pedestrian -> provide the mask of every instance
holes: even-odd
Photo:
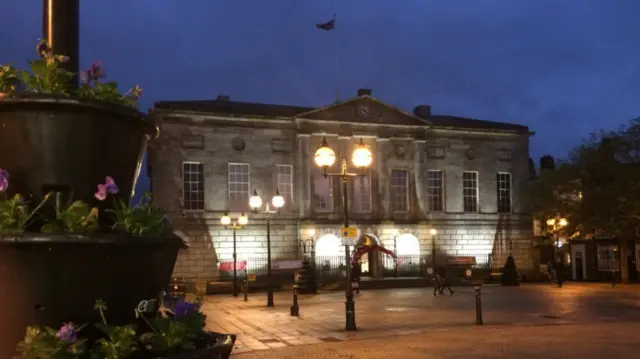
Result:
[[[448,289],[450,295],[454,295],[454,291],[451,288],[449,282],[449,278],[448,273],[446,267],[442,269],[442,275],[440,275],[440,284],[439,293],[444,295],[444,289]]]
[[[441,277],[439,273],[437,268],[435,268],[433,274],[434,287],[433,296],[437,296],[441,291],[442,284],[441,283]]]
[[[563,264],[561,259],[557,257],[555,265],[555,270],[557,285],[559,289],[563,286],[564,272],[564,264]]]
[[[361,274],[360,263],[358,262],[354,262],[351,268],[351,283],[352,289],[356,294],[360,294],[360,278]]]

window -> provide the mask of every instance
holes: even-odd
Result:
[[[290,165],[276,165],[277,179],[277,188],[280,194],[285,200],[285,206],[291,206],[293,203],[293,167]]]
[[[464,212],[478,212],[478,172],[466,171],[463,174],[463,206]]]
[[[204,169],[202,163],[194,162],[183,162],[182,174],[183,178],[183,209],[193,211],[201,211],[205,209],[204,202]]]
[[[436,212],[440,212],[444,210],[444,201],[443,197],[444,189],[444,179],[443,172],[439,170],[428,170],[427,173],[427,198],[430,211]]]
[[[396,169],[391,171],[390,195],[391,205],[391,210],[394,212],[409,212],[409,171]]]
[[[316,212],[333,212],[333,188],[332,177],[326,177],[319,173],[313,173],[313,187],[314,191],[313,196],[313,207]]]
[[[617,246],[613,245],[598,245],[597,251],[598,253],[598,271],[618,271],[620,267],[619,266],[618,250]]]
[[[497,173],[497,197],[498,213],[511,213],[511,173]]]
[[[354,208],[356,212],[364,213],[368,213],[372,211],[372,200],[371,185],[372,181],[371,176],[371,171],[369,170],[366,175],[360,176],[355,177],[353,182],[354,186]]]
[[[250,186],[250,168],[249,164],[241,163],[228,163],[228,199],[229,209],[232,210],[243,211],[248,209]]]

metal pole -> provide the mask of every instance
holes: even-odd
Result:
[[[237,263],[236,242],[236,225],[234,222],[233,227],[233,282],[232,293],[234,297],[238,297],[237,286]]]
[[[267,287],[268,285],[267,292],[267,307],[274,307],[273,291],[272,286],[272,273],[271,269],[272,265],[271,260],[271,249],[270,226],[270,216],[271,215],[267,214]]]
[[[480,287],[479,285],[475,287],[476,308],[476,325],[483,325],[482,311],[481,290],[481,285]]]
[[[435,272],[436,262],[436,250],[435,246],[436,242],[435,239],[435,235],[432,235],[432,267]]]
[[[54,54],[68,56],[70,61],[61,65],[61,66],[74,74],[71,84],[73,87],[77,87],[79,66],[79,6],[79,0],[43,0],[43,7],[42,36],[48,43]]]
[[[395,276],[398,277],[399,277],[399,271],[398,258],[397,253],[398,255],[397,246],[397,236],[394,235],[394,245],[395,263]]]
[[[355,304],[353,294],[351,279],[351,275],[349,246],[345,244],[346,277],[347,281],[346,292],[346,300],[345,304],[346,316],[346,322],[345,329],[348,331],[357,331],[355,313]],[[342,186],[344,210],[344,225],[346,229],[349,225],[348,210],[348,181],[349,177],[346,173],[346,162],[344,159],[342,165],[343,169],[341,178],[342,182]]]
[[[299,312],[298,297],[297,288],[295,284],[294,283],[293,290],[292,305],[290,308],[290,315],[293,316],[299,316]]]

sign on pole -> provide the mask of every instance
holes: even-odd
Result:
[[[342,245],[347,246],[354,246],[357,242],[357,228],[353,227],[343,227],[340,231],[342,241]]]

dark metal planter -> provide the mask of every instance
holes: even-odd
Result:
[[[12,358],[16,343],[24,337],[25,329],[28,325],[46,325],[57,328],[64,322],[72,322],[78,324],[93,324],[100,320],[93,307],[96,298],[102,298],[109,308],[106,314],[109,324],[120,325],[134,321],[134,309],[141,300],[155,298],[160,290],[165,290],[169,284],[179,249],[185,245],[179,237],[161,238],[144,238],[123,234],[99,234],[87,236],[25,234],[24,236],[0,238],[0,325],[0,358]]]
[[[25,94],[15,98],[0,98],[0,167],[8,170],[11,176],[9,190],[10,194],[33,195],[36,201],[52,189],[67,192],[73,199],[96,203],[93,197],[98,183],[103,183],[106,176],[113,176],[120,189],[120,194],[126,203],[130,199],[141,165],[142,158],[148,139],[157,137],[158,128],[147,119],[145,115],[132,108],[96,101],[44,94]]]
[[[230,356],[236,340],[236,335],[213,333],[217,338],[216,343],[210,347],[189,352],[175,355],[164,358],[165,359],[228,359]]]

